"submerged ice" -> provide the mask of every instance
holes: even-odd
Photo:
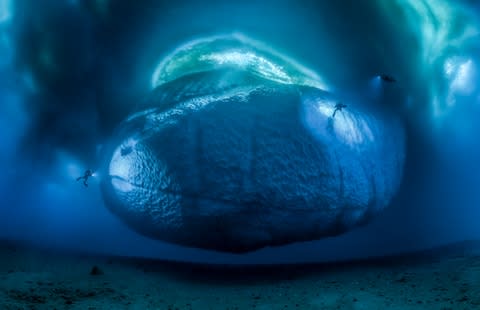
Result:
[[[216,69],[225,68],[244,70],[262,78],[284,84],[291,84],[308,85],[326,90],[327,86],[318,75],[291,59],[279,53],[260,42],[251,39],[239,33],[235,33],[231,35],[223,35],[204,38],[189,42],[179,47],[171,54],[161,61],[154,73],[152,79],[152,86],[156,87],[164,83],[192,73],[211,71]]]
[[[237,252],[251,251],[262,247],[316,239],[339,234],[367,221],[388,205],[400,184],[404,159],[404,132],[398,120],[384,111],[372,111],[360,102],[345,102],[347,107],[333,115],[338,99],[320,87],[323,83],[314,73],[272,51],[267,52],[243,36],[233,35],[197,40],[178,49],[164,60],[155,73],[152,95],[147,108],[132,115],[121,124],[105,153],[106,159],[103,168],[102,192],[108,208],[136,231],[153,238],[184,245],[222,251]]]

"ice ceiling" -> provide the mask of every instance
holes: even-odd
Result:
[[[342,233],[370,219],[389,204],[401,181],[405,153],[403,128],[397,118],[379,110],[370,110],[362,102],[348,101],[346,109],[335,111],[340,99],[315,86],[323,85],[316,75],[277,53],[266,51],[245,36],[235,34],[198,40],[182,46],[164,60],[155,72],[153,98],[147,110],[136,113],[120,126],[119,132],[108,149],[102,184],[103,194],[108,207],[134,229],[150,237],[179,244],[222,251],[241,252],[254,250],[262,247],[315,239]]]
[[[480,104],[480,88],[478,84],[478,66],[480,51],[480,33],[478,12],[472,6],[460,1],[430,0],[400,0],[380,2],[384,7],[385,15],[402,27],[406,24],[411,35],[416,38],[420,49],[417,74],[424,79],[431,79],[430,83],[426,81],[428,99],[430,103],[430,112],[434,122],[442,123],[455,108],[459,104]],[[399,23],[394,14],[402,13],[405,23]]]

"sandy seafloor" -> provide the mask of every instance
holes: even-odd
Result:
[[[54,252],[10,242],[0,242],[0,309],[321,309],[480,309],[480,242],[465,242],[428,251],[401,256],[342,263],[264,266],[232,266],[180,263],[130,258],[80,256],[76,254]],[[98,267],[103,274],[91,275],[93,266]]]

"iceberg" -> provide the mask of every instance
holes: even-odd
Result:
[[[360,102],[343,101],[348,107],[332,115],[339,98],[319,87],[320,81],[298,69],[296,65],[262,52],[235,37],[200,41],[200,50],[193,44],[179,49],[165,60],[157,74],[148,109],[133,114],[121,124],[105,150],[101,187],[106,206],[134,230],[152,238],[182,245],[220,251],[240,253],[273,246],[337,235],[367,222],[389,204],[401,184],[405,152],[405,135],[402,125],[396,117],[385,111],[375,110]],[[246,52],[242,58],[232,50]]]

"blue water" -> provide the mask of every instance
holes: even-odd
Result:
[[[443,1],[439,0],[372,2],[368,4],[348,1],[336,4],[312,1],[237,1],[204,3],[192,1],[170,4],[166,1],[144,1],[140,4],[122,1],[27,1],[0,0],[0,170],[0,238],[25,240],[44,246],[116,254],[217,262],[268,262],[315,261],[380,255],[424,248],[456,241],[479,238],[480,174],[480,141],[477,136],[480,131],[480,87],[478,81],[480,71],[480,7],[473,1]],[[368,224],[338,237],[268,249],[241,255],[223,254],[181,247],[146,238],[134,232],[105,207],[99,187],[101,177],[93,176],[87,189],[74,180],[89,168],[100,169],[99,158],[118,124],[129,115],[142,107],[152,88],[152,81],[159,63],[177,47],[194,39],[233,32],[243,33],[296,60],[319,75],[329,91],[346,98],[362,96],[393,111],[405,126],[407,141],[406,161],[402,186],[389,207]],[[397,78],[395,83],[381,83],[378,74],[389,74]]]

